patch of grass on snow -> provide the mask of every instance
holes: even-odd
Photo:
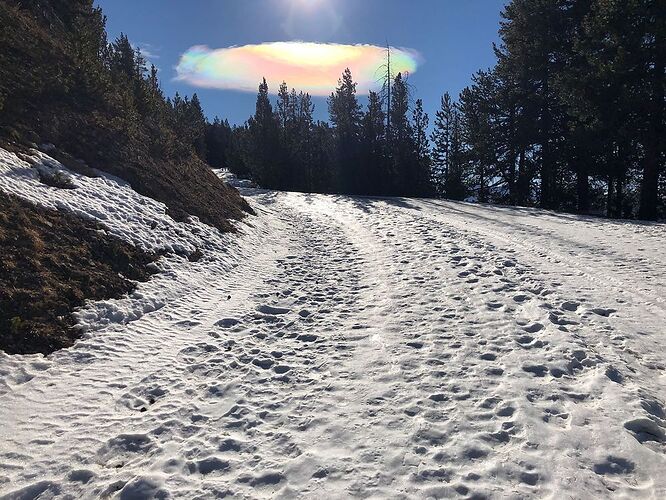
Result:
[[[99,300],[119,297],[135,289],[135,281],[144,281],[151,275],[146,266],[158,258],[107,234],[102,226],[67,213],[38,207],[6,193],[0,193],[0,313],[0,349],[12,354],[47,353],[72,345],[79,335],[72,314],[75,308],[82,306],[86,300]]]

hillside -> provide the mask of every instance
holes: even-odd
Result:
[[[0,101],[0,137],[6,143],[55,145],[57,157],[71,168],[85,173],[98,169],[115,175],[129,182],[136,191],[166,204],[175,220],[184,220],[191,214],[223,231],[233,230],[229,219],[240,220],[251,209],[236,190],[222,183],[202,160],[201,143],[206,123],[197,99],[180,99],[172,101],[165,98],[160,89],[156,69],[149,70],[141,54],[123,36],[109,45],[104,28],[105,21],[101,11],[93,7],[93,0],[78,0],[66,2],[16,0],[1,0],[0,5]]]
[[[157,256],[142,251],[118,238],[108,238],[102,226],[69,213],[37,207],[14,196],[3,194],[0,198],[0,293],[0,349],[10,354],[25,354],[39,352],[48,354],[57,349],[71,346],[79,336],[72,310],[84,305],[85,300],[100,300],[110,298],[119,298],[135,289],[137,281],[146,281],[149,276],[148,266]]]
[[[154,67],[149,71],[143,58],[124,35],[109,44],[105,31],[105,18],[90,0],[61,1],[0,0],[0,173],[19,165],[23,176],[35,182],[40,193],[36,201],[53,200],[47,207],[37,208],[18,198],[26,198],[26,186],[15,186],[0,178],[0,249],[4,257],[0,267],[0,348],[9,353],[48,353],[71,344],[83,334],[74,312],[88,300],[114,299],[133,291],[136,279],[148,279],[147,263],[173,250],[185,257],[199,256],[197,248],[137,248],[136,241],[106,234],[107,223],[103,208],[93,213],[62,206],[70,191],[79,192],[101,179],[127,182],[133,191],[157,202],[159,214],[167,214],[173,223],[196,219],[223,232],[234,232],[236,222],[253,211],[236,189],[222,182],[205,162],[201,142],[206,122],[196,96],[171,100],[164,97]],[[88,194],[92,200],[100,194],[94,191]]]

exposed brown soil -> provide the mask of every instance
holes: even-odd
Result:
[[[101,231],[103,227],[91,221],[84,220],[64,212],[37,207],[16,197],[0,191],[0,349],[12,354],[49,353],[61,348],[71,346],[79,336],[72,313],[86,301],[121,297],[135,288],[133,281],[145,281],[151,275],[146,266],[157,258]]]
[[[146,164],[124,165],[120,167],[107,167],[107,171],[129,182],[133,189],[139,193],[167,204],[169,215],[176,220],[181,221],[185,220],[191,215],[197,216],[202,222],[215,227],[224,232],[233,232],[234,228],[229,219],[240,220],[248,213],[255,213],[237,190],[221,181],[206,164],[193,155],[190,159],[178,161],[163,161],[147,160],[151,165]]]

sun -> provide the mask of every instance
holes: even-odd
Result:
[[[312,9],[322,6],[327,0],[291,0],[292,4],[292,8],[293,7]]]

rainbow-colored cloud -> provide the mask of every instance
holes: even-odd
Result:
[[[293,41],[289,42],[276,42],[216,49],[205,46],[194,46],[181,56],[177,68],[178,79],[199,87],[248,91],[255,91],[262,78],[266,78],[272,92],[276,92],[281,82],[286,81],[290,86],[314,95],[327,96],[333,91],[343,71],[349,66],[358,85],[358,92],[364,94],[376,87],[386,61],[386,48],[373,45],[345,45]],[[418,52],[412,49],[391,47],[392,72],[415,73],[422,59]]]

